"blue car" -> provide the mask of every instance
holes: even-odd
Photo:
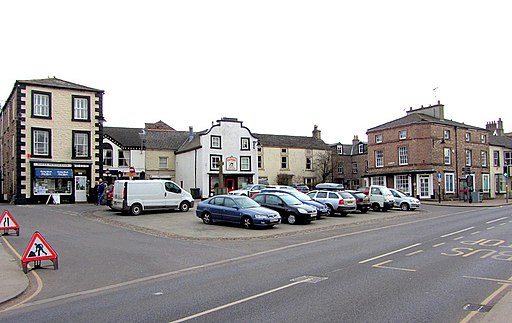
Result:
[[[220,222],[227,222],[236,223],[241,225],[248,229],[256,227],[271,227],[281,222],[281,217],[278,212],[262,206],[247,196],[229,195],[217,195],[200,202],[197,205],[196,212],[196,216],[201,219],[206,224],[212,224],[217,221]]]
[[[303,203],[312,206],[317,210],[317,219],[319,219],[323,216],[326,216],[330,214],[330,209],[324,204],[320,202],[314,200],[308,195],[296,189],[290,190],[276,189],[270,188],[266,188],[260,191],[263,192],[280,192],[289,194],[294,196],[299,199]]]

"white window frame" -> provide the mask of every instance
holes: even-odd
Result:
[[[219,136],[212,135],[210,138],[210,146],[211,148],[220,149],[222,145],[221,141],[221,137]]]
[[[364,152],[364,144],[359,144],[358,146],[358,150],[359,154],[363,154]]]
[[[488,174],[482,174],[482,189],[483,193],[489,193],[490,189],[490,175]]]
[[[407,131],[405,130],[400,130],[399,133],[399,140],[405,140],[407,137]]]
[[[129,150],[125,150],[119,149],[118,152],[118,166],[121,167],[129,167],[130,163],[130,152]]]
[[[380,168],[384,167],[384,152],[381,150],[376,150],[375,153],[375,166],[376,168]]]
[[[488,152],[484,150],[482,150],[481,153],[481,166],[483,167],[487,167],[488,165]]]
[[[408,165],[408,147],[404,146],[400,147],[399,147],[398,151],[399,159],[399,165]]]
[[[472,150],[468,149],[466,149],[465,152],[465,166],[472,166]]]
[[[336,150],[337,148],[337,154],[339,155],[343,155],[343,146],[341,145],[337,145]]]
[[[218,155],[211,155],[210,158],[210,170],[219,170],[220,162],[222,160],[222,156]]]
[[[46,129],[33,129],[32,131],[33,149],[33,153],[31,154],[38,156],[49,156],[50,154],[50,140],[51,134],[50,130]]]
[[[306,162],[305,169],[308,170],[312,170],[313,158],[311,157],[306,157]]]
[[[281,169],[288,169],[288,156],[281,156]]]
[[[166,156],[159,156],[159,169],[168,169],[168,162],[169,158]]]
[[[481,134],[481,143],[485,144],[487,141],[487,136],[485,134]]]
[[[375,135],[375,143],[381,143],[383,142],[383,138],[382,134],[377,134],[379,135]]]
[[[50,117],[50,103],[51,97],[49,93],[33,93],[33,116],[42,117]]]
[[[471,134],[468,132],[466,132],[465,135],[465,140],[466,142],[470,142],[471,140]]]
[[[451,165],[452,161],[451,160],[452,155],[451,150],[451,148],[444,148],[444,165]]]
[[[443,138],[446,140],[450,139],[450,130],[444,130],[443,133]]]
[[[410,195],[412,195],[411,186],[411,179],[410,175],[395,175],[394,181],[395,183],[395,189],[399,190]]]
[[[338,174],[343,174],[344,172],[344,168],[343,170],[344,163],[342,161],[338,161],[337,166],[337,170]]]
[[[89,102],[88,98],[82,97],[73,97],[73,119],[76,120],[89,120]]]
[[[358,166],[357,162],[352,162],[352,172],[353,174],[357,174],[358,172]]]
[[[444,181],[445,193],[455,193],[455,174],[451,172],[445,172],[444,177]]]
[[[251,169],[251,157],[247,156],[241,156],[240,159],[240,170],[243,171],[250,171]]]
[[[74,132],[73,135],[73,141],[74,157],[79,158],[86,158],[90,157],[90,134],[85,132]]]

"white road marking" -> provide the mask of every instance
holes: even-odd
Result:
[[[397,253],[411,248],[421,245],[421,243],[418,243],[411,245],[394,251],[371,258],[358,262],[361,264],[369,262],[380,258],[385,257],[389,255]]]
[[[450,233],[440,236],[442,238],[449,237],[447,236],[455,235],[459,233],[467,231],[472,229],[475,227],[471,227],[464,229]]]

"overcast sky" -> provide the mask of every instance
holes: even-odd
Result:
[[[367,129],[405,116],[405,110],[433,104],[439,100],[445,105],[445,118],[483,128],[487,122],[503,119],[506,132],[512,132],[512,1],[396,1],[392,0],[344,1],[264,1],[152,1],[37,1],[1,1],[0,104],[4,104],[16,80],[52,77],[104,90],[104,115],[108,126],[144,127],[144,123],[162,120],[177,130],[203,130],[222,117],[236,117],[254,133],[309,136],[316,124],[322,132],[322,139],[328,143],[350,143],[355,134],[365,142]]]

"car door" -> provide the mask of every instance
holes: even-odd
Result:
[[[225,221],[236,223],[240,223],[240,211],[238,206],[234,200],[234,199],[227,197],[225,197],[222,212],[222,220]]]
[[[224,197],[216,197],[211,201],[210,206],[210,212],[213,220],[223,220],[224,206]]]
[[[287,214],[286,209],[286,205],[282,199],[278,196],[274,195],[267,195],[266,198],[266,206],[278,212],[282,217],[286,217]]]
[[[179,187],[175,184],[171,182],[166,182],[164,183],[165,191],[165,206],[168,208],[177,208],[180,203],[182,198],[181,193],[181,188]]]

